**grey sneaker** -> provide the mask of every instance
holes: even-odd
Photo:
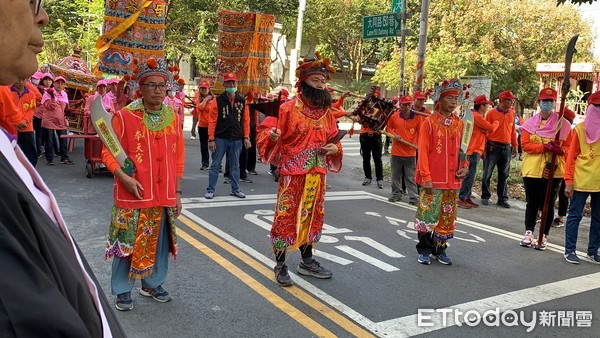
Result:
[[[596,264],[600,264],[600,255],[597,254],[593,255],[588,254],[588,258],[591,259],[592,263]]]
[[[372,183],[372,179],[365,178],[365,179],[362,184],[363,186],[370,185]]]
[[[377,186],[379,189],[383,189],[383,181],[381,180],[377,180]]]
[[[133,303],[132,301],[130,292],[128,292],[117,295],[115,306],[119,311],[129,311],[133,309]]]
[[[207,199],[213,199],[214,197],[214,192],[207,192],[204,197]]]
[[[274,268],[275,278],[279,286],[286,287],[293,285],[293,283],[290,276],[288,272],[288,268],[286,264],[284,264],[280,266],[276,265]]]
[[[578,264],[580,263],[580,259],[578,257],[575,252],[570,252],[572,253],[566,254],[564,256],[567,262],[574,264]]]
[[[257,171],[255,170],[250,170],[249,169],[248,174],[254,175],[258,175]]]
[[[233,196],[240,198],[246,198],[246,196],[243,192],[239,191],[235,191],[237,192],[231,192],[230,195]]]
[[[402,197],[398,195],[394,195],[390,197],[389,196],[388,201],[393,202],[397,202],[402,200]]]
[[[231,181],[230,180],[228,177],[225,177],[223,183],[226,184],[230,184]]]
[[[252,183],[252,180],[246,177],[247,178],[240,178],[240,182],[248,183]]]
[[[162,303],[168,302],[172,300],[172,299],[168,292],[162,288],[162,285],[155,288],[146,288],[142,287],[139,291],[141,295],[148,297],[152,297],[155,300]]]
[[[296,270],[299,274],[309,276],[315,277],[321,279],[327,279],[332,277],[332,272],[320,266],[320,262],[319,264],[314,258],[310,264],[305,264],[302,260]]]

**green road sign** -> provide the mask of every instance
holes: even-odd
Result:
[[[402,13],[402,9],[403,3],[404,0],[392,0],[392,13]]]
[[[401,25],[400,20],[396,20],[397,14],[382,14],[380,15],[363,17],[363,39],[369,39],[387,37],[393,37],[399,34],[401,29]]]

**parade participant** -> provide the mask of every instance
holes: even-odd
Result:
[[[416,145],[419,138],[419,132],[423,118],[411,111],[410,107],[413,101],[409,95],[405,95],[399,101],[400,107],[398,112],[393,114],[389,119],[386,127],[386,131],[394,135],[391,153],[392,182],[391,186],[392,190],[392,195],[388,200],[391,202],[396,202],[402,200],[402,181],[406,182],[407,190],[410,204],[417,205],[418,199],[418,189],[415,183],[416,157],[416,149],[415,149],[399,141],[403,140]]]
[[[332,99],[325,86],[326,81],[330,79],[330,73],[335,72],[328,58],[323,59],[317,51],[317,59],[302,59],[296,70],[298,93],[295,98],[281,105],[278,118],[268,116],[259,127],[257,136],[258,146],[261,157],[265,163],[274,163],[278,165],[280,175],[276,210],[270,235],[272,247],[276,257],[275,278],[280,286],[289,286],[293,284],[286,263],[286,251],[300,249],[302,259],[296,270],[300,274],[323,279],[331,278],[332,272],[322,267],[312,256],[312,247],[320,238],[324,220],[325,183],[327,170],[338,173],[341,168],[342,153],[341,142],[333,143],[328,142],[336,137],[338,132],[336,121],[331,112]]]
[[[456,108],[466,95],[464,86],[456,79],[443,82],[435,88],[432,98],[436,104],[435,111],[428,117],[423,120],[419,133],[417,169],[415,181],[422,187],[417,208],[414,224],[418,234],[417,252],[419,253],[418,262],[426,265],[430,265],[430,257],[445,265],[449,265],[453,263],[446,253],[447,241],[452,238],[455,229],[456,207],[461,180],[468,172],[468,162],[460,160],[459,156],[463,127],[463,121],[453,113]]]
[[[69,102],[65,88],[66,80],[60,76],[54,79],[53,88],[47,89],[43,95],[41,102],[43,106],[42,127],[47,130],[45,145],[46,149],[45,154],[48,166],[54,165],[53,160],[54,156],[53,152],[47,150],[58,147],[61,164],[73,165],[75,163],[69,158],[67,144],[67,139],[60,137],[67,134],[67,124],[64,111],[68,108]],[[58,145],[53,146],[55,132],[58,139]]]
[[[496,120],[493,124],[487,121],[484,117],[489,108],[493,103],[484,95],[479,95],[474,100],[474,109],[472,110],[474,126],[470,142],[466,153],[469,164],[469,171],[462,181],[462,185],[459,194],[459,199],[457,203],[458,207],[467,209],[480,206],[471,199],[472,187],[475,179],[477,166],[485,148],[486,136],[489,133],[494,131],[500,123]]]
[[[172,107],[175,113],[182,128],[183,128],[185,116],[184,108],[184,104],[179,94],[183,92],[185,84],[185,80],[179,77],[179,67],[175,66],[170,66],[168,69],[171,74],[170,80],[168,84],[167,95],[164,103]]]
[[[372,156],[375,167],[375,175],[378,188],[383,190],[383,175],[382,152],[382,135],[377,131],[373,130],[365,125],[361,125],[359,138],[360,146],[360,151],[363,161],[363,169],[365,176],[365,178],[361,185],[366,186],[372,184],[372,177],[371,158]]]
[[[250,129],[250,124],[249,111],[244,97],[237,93],[237,76],[233,73],[228,73],[223,76],[225,92],[220,95],[216,98],[216,103],[217,109],[211,111],[211,115],[208,116],[209,128],[209,138],[208,142],[209,146],[209,150],[213,153],[213,157],[209,171],[209,184],[204,198],[211,199],[214,197],[215,189],[219,174],[219,170],[223,157],[227,154],[230,170],[231,190],[230,195],[240,198],[244,198],[247,196],[239,189],[240,175],[239,159],[243,145],[246,149],[251,146],[249,137]]]
[[[495,167],[498,167],[497,197],[497,205],[504,208],[511,208],[508,202],[507,184],[510,171],[510,159],[516,157],[518,145],[515,124],[515,113],[512,104],[516,98],[510,90],[500,92],[499,96],[500,104],[496,107],[490,110],[486,115],[486,120],[491,123],[499,120],[499,125],[496,130],[488,134],[487,141],[484,153],[484,164],[482,182],[482,191],[481,200],[483,205],[488,205],[491,196],[490,185],[491,178]]]
[[[574,264],[579,264],[579,259],[575,252],[577,242],[579,225],[583,217],[583,212],[588,196],[591,196],[591,219],[587,254],[594,264],[600,264],[600,256],[598,252],[600,245],[600,178],[598,174],[600,167],[600,157],[594,155],[600,153],[600,91],[588,96],[588,105],[584,121],[575,126],[566,161],[566,169],[564,177],[566,185],[565,195],[572,200],[568,213],[565,231],[565,251],[564,256],[567,261]]]
[[[92,94],[86,98],[84,108],[84,115],[90,117],[90,110],[91,106],[95,99],[99,96],[102,98],[102,104],[105,109],[110,113],[114,113],[116,111],[113,100],[110,99],[107,95],[107,89],[106,80],[99,80],[96,84],[96,93]],[[90,123],[88,119],[88,123],[86,128],[87,134],[97,134],[91,122]]]
[[[33,125],[35,133],[36,150],[39,159],[45,151],[43,146],[46,138],[47,130],[42,127],[43,107],[41,103],[41,98],[36,101],[36,107],[33,120]],[[53,76],[49,73],[41,73],[39,83],[37,86],[37,90],[43,95],[46,89],[51,88],[53,81]]]
[[[564,179],[562,179],[556,198],[558,199],[558,205],[557,216],[552,223],[552,227],[560,228],[564,226],[564,219],[567,214],[568,209],[569,205],[569,198],[566,197],[565,192],[566,185]],[[564,107],[563,117],[572,125],[575,117],[575,112],[568,108],[569,107]],[[556,201],[554,199],[549,206],[554,207]],[[568,157],[568,154],[565,154],[565,162]],[[540,211],[540,219],[542,210]]]
[[[115,203],[113,208],[108,241],[106,245],[106,258],[114,257],[112,267],[111,288],[112,294],[117,296],[116,309],[123,311],[131,310],[133,306],[131,295],[136,279],[141,279],[140,294],[154,299],[159,302],[167,302],[171,300],[171,296],[162,286],[167,277],[169,252],[175,257],[177,253],[177,245],[175,229],[175,220],[181,212],[181,187],[184,168],[184,149],[183,134],[173,110],[162,102],[166,94],[168,74],[163,60],[149,59],[138,63],[134,69],[134,76],[140,87],[141,97],[113,115],[112,125],[124,151],[135,164],[136,170],[131,177],[127,175],[113,156],[105,147],[102,152],[102,158],[108,169],[115,175],[114,194]]]
[[[66,226],[54,197],[16,143],[15,139],[0,129],[0,206],[2,213],[0,220],[0,260],[2,268],[7,271],[0,280],[0,330],[3,336],[26,337],[55,337],[62,336],[85,337],[123,337],[125,333],[111,310],[100,286],[86,260]],[[43,45],[41,27],[48,23],[48,16],[41,6],[41,1],[1,1],[0,6],[0,22],[3,26],[0,41],[0,85],[9,85],[33,74],[37,67],[36,55],[41,52]],[[6,97],[10,89],[6,87],[0,87],[0,110],[17,108]]]
[[[515,113],[515,129],[517,134],[518,154],[518,160],[522,162],[522,154],[523,152],[522,148],[521,135],[522,135],[521,128],[522,124],[523,126],[524,121],[523,119],[519,114]]]
[[[210,83],[205,80],[200,82],[196,104],[194,111],[197,117],[198,128],[197,127],[201,153],[201,170],[205,170],[209,168],[210,162],[210,154],[208,144],[209,137],[208,130],[209,125],[208,120],[208,116],[216,114],[217,108],[215,98],[210,89]]]
[[[19,146],[27,158],[34,167],[36,166],[38,157],[36,148],[33,124],[33,117],[35,112],[37,100],[41,100],[42,96],[37,90],[34,85],[30,83],[25,79],[21,79],[14,84],[10,88],[14,105],[19,109],[22,119],[17,126],[18,132],[18,142]]]
[[[418,111],[426,114],[431,115],[431,111],[429,111],[425,106],[424,108],[424,104],[427,98],[427,94],[421,91],[416,91],[413,95],[414,102],[412,106],[411,105],[411,110]]]
[[[526,247],[532,246],[539,250],[545,250],[550,227],[554,214],[554,208],[549,208],[546,219],[544,233],[541,246],[538,246],[533,234],[538,210],[544,202],[548,183],[547,177],[552,156],[556,153],[556,169],[553,178],[549,201],[553,201],[564,173],[565,161],[564,155],[570,145],[570,125],[567,120],[558,121],[561,117],[554,111],[557,97],[557,91],[551,88],[543,88],[538,96],[539,104],[539,111],[525,122],[522,126],[522,145],[524,153],[521,172],[523,179],[526,198],[525,225],[525,237],[520,241],[520,245]],[[559,131],[559,141],[555,141],[556,132]]]

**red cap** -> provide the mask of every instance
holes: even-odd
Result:
[[[498,98],[501,100],[505,99],[512,100],[516,99],[516,98],[510,90],[506,90],[508,91],[504,91],[499,94]]]
[[[486,95],[480,95],[476,97],[475,96],[474,103],[475,104],[483,105],[487,104],[489,105],[493,105],[493,102],[489,100],[488,99]]]
[[[575,112],[567,107],[564,107],[564,112],[563,117],[568,120],[572,123],[576,115],[575,116]]]
[[[557,91],[551,88],[543,88],[540,92],[538,98],[540,100],[552,100],[556,101],[557,99]]]
[[[420,91],[416,91],[413,95],[414,99],[421,99],[425,100],[426,98],[426,94],[424,92]]]
[[[282,87],[280,91],[281,97],[282,100],[286,100],[287,99],[289,95],[289,91],[287,89],[283,88]]]
[[[592,94],[588,97],[587,103],[590,104],[600,104],[600,91],[599,91]]]
[[[237,81],[237,77],[235,73],[231,72],[230,72],[223,75],[224,82],[233,81]]]
[[[399,100],[399,96],[393,96],[391,99],[391,101],[395,101],[398,102]]]
[[[208,81],[204,80],[199,83],[199,88],[205,88],[209,89],[210,87],[210,83]]]
[[[412,104],[413,102],[412,97],[409,95],[403,95],[399,102],[401,104]]]

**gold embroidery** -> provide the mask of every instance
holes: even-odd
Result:
[[[141,144],[142,143],[138,143],[137,145],[136,152],[136,158],[137,162],[141,164],[143,161],[143,150]]]

